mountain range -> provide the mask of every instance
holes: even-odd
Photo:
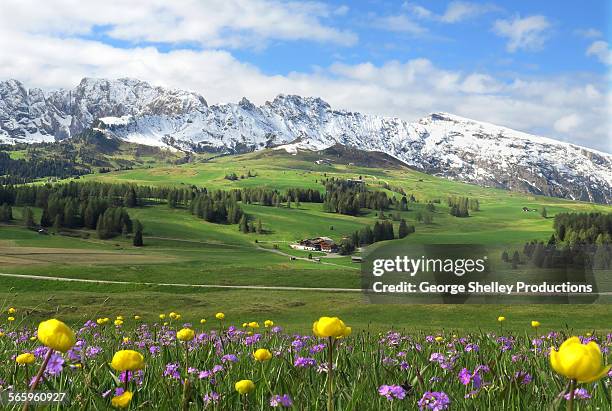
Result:
[[[296,150],[320,150],[338,144],[367,151],[379,151],[390,155],[412,167],[430,174],[465,182],[523,192],[608,204],[612,203],[612,155],[599,151],[442,112],[434,113],[412,123],[395,117],[385,117],[334,109],[320,98],[280,95],[273,100],[257,106],[244,97],[239,103],[211,105],[198,93],[153,86],[140,80],[126,78],[114,80],[84,78],[75,89],[47,91],[26,88],[17,80],[0,81],[0,144],[48,142],[69,139],[91,128],[102,130],[106,136],[144,145],[166,147],[187,151],[208,151],[223,154],[239,153],[274,147],[292,152]]]

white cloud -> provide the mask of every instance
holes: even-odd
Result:
[[[559,118],[554,124],[554,129],[559,132],[563,133],[567,133],[572,131],[576,129],[582,122],[581,117],[575,113],[570,114]]]
[[[410,122],[434,111],[445,111],[526,131],[537,131],[549,136],[608,151],[612,151],[609,120],[612,116],[612,102],[604,79],[597,77],[519,78],[502,78],[486,72],[465,72],[446,69],[427,59],[417,58],[405,61],[390,61],[380,64],[365,61],[358,64],[334,64],[307,72],[294,72],[284,75],[268,75],[253,65],[242,62],[227,50],[194,50],[178,49],[163,53],[154,47],[121,48],[89,39],[71,37],[66,31],[84,31],[92,19],[106,21],[113,16],[77,16],[69,13],[65,15],[71,27],[56,26],[51,16],[40,17],[33,12],[32,16],[13,15],[16,21],[22,18],[27,30],[21,29],[17,23],[0,24],[0,79],[16,78],[29,87],[58,88],[72,88],[85,76],[113,78],[136,77],[156,85],[193,90],[202,94],[210,104],[239,101],[244,95],[259,105],[281,93],[320,96],[335,107],[375,114],[400,117]],[[574,126],[570,120],[560,120],[574,113],[580,117],[580,123]],[[137,9],[127,8],[125,14],[142,13]],[[122,15],[114,17],[117,21],[130,20]],[[66,9],[58,9],[59,16],[64,15]],[[36,27],[46,27],[44,33]],[[47,26],[36,26],[46,21]],[[29,17],[37,23],[26,21]]]
[[[498,7],[491,4],[474,3],[465,1],[452,1],[447,6],[446,10],[441,14],[437,14],[422,6],[409,3],[404,3],[403,8],[408,10],[415,16],[422,19],[426,19],[438,21],[444,23],[456,23],[498,10]]]
[[[447,7],[446,11],[440,18],[441,22],[454,23],[458,22],[497,10],[497,7],[489,4],[480,4],[461,1],[452,1]]]
[[[587,50],[586,53],[587,56],[594,56],[600,61],[604,64],[608,65],[612,65],[612,50],[607,42],[602,40],[599,40],[592,43]]]
[[[128,2],[120,0],[109,0],[102,2],[93,2],[74,0],[47,0],[43,2],[32,0],[4,0],[1,6],[0,23],[3,27],[35,33],[52,33],[64,35],[87,34],[96,29],[102,31],[112,38],[129,42],[184,43],[198,44],[203,47],[260,47],[268,40],[309,40],[347,45],[355,44],[357,37],[353,32],[337,29],[324,23],[325,19],[348,10],[346,7],[333,8],[321,2],[283,2],[275,0],[134,0]]]
[[[592,39],[599,38],[603,36],[603,33],[599,30],[593,28],[590,28],[586,29],[578,29],[574,31],[574,35],[575,34],[586,39]]]
[[[521,49],[529,51],[536,51],[542,49],[547,38],[551,24],[545,16],[540,15],[528,16],[530,17],[521,18],[517,16],[510,20],[496,20],[493,27],[494,32],[498,35],[508,39],[507,49],[510,53]]]
[[[408,33],[416,35],[424,34],[428,30],[423,27],[413,20],[408,16],[404,14],[389,16],[376,18],[374,22],[375,27],[386,30],[390,31]]]

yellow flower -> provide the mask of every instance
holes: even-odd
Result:
[[[242,322],[242,327],[244,328],[248,327],[248,323],[244,322],[243,324]]]
[[[76,341],[74,333],[66,324],[56,319],[52,319],[39,323],[37,335],[40,342],[46,346],[61,352],[66,352],[74,345]]]
[[[118,408],[127,408],[129,405],[132,399],[133,395],[131,391],[126,391],[122,394],[117,396],[115,396],[111,399],[111,403],[113,407]]]
[[[219,320],[221,320],[225,319],[225,314],[223,312],[219,312],[215,314],[215,318]]]
[[[98,318],[96,321],[98,325],[104,325],[110,321],[110,319],[108,318]]]
[[[167,326],[168,324],[168,322],[164,322],[163,325],[163,326]]]
[[[541,325],[539,321],[531,321],[531,325],[533,328],[537,328]]]
[[[118,316],[117,315],[116,320],[124,321],[124,317],[122,316]]]
[[[499,316],[497,319],[498,322],[504,322],[506,320],[505,316]]]
[[[123,340],[124,343],[128,343],[129,341],[129,337],[124,337]]]
[[[259,328],[260,326],[258,322],[250,322],[249,324],[248,322],[248,327],[253,328]]]
[[[37,337],[36,336],[32,336],[31,338],[30,336],[30,341],[36,341],[37,339]]]
[[[321,337],[333,337],[338,338],[345,337],[351,334],[352,330],[351,327],[347,327],[344,322],[337,317],[321,317],[318,321],[313,322],[313,332],[316,336]]]
[[[588,383],[596,381],[606,375],[612,366],[604,366],[602,354],[598,345],[593,341],[586,344],[582,344],[579,338],[574,336],[566,340],[560,347],[558,351],[553,348],[550,352],[550,360],[552,368],[559,374],[582,383]]]
[[[189,328],[184,328],[180,330],[179,330],[176,335],[177,339],[181,341],[192,341],[195,336],[195,331]]]
[[[114,321],[114,325],[119,326],[121,326],[123,324],[123,320],[117,319]]]
[[[272,357],[272,355],[270,351],[266,349],[262,348],[260,348],[253,353],[253,357],[258,361],[262,362],[270,360]]]
[[[0,338],[4,336],[5,335],[3,331],[2,333],[0,330]]]
[[[31,353],[24,353],[19,355],[18,355],[15,360],[17,364],[30,364],[34,362],[35,360],[35,356]]]
[[[264,326],[267,328],[272,327],[274,324],[275,323],[271,320],[267,320],[264,322]]]
[[[16,309],[14,307],[10,307],[8,310],[8,314],[12,314],[16,313]]]
[[[439,336],[436,336],[435,339],[436,343],[437,341],[438,343],[443,341],[443,337]]]
[[[137,321],[141,319],[141,316],[137,315],[134,315],[134,320],[138,320]]]
[[[164,314],[160,314],[159,317],[161,320],[162,320],[166,318],[166,315]]]
[[[120,371],[136,371],[144,368],[144,359],[143,355],[136,351],[132,350],[120,350],[115,353],[112,360],[111,365],[115,370]]]
[[[206,323],[206,319],[200,319],[200,324],[205,324]]]
[[[15,318],[11,316],[10,316],[6,319],[10,322],[16,321],[15,320]]]
[[[241,380],[235,383],[235,387],[236,391],[240,394],[247,394],[251,392],[255,389],[255,385],[253,381],[249,380]]]
[[[178,313],[174,312],[170,312],[172,313],[169,313],[169,317],[174,320],[178,319],[180,317]]]

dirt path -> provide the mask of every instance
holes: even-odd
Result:
[[[205,288],[238,289],[272,290],[281,291],[301,291],[334,292],[361,292],[361,289],[339,288],[296,287],[276,286],[259,286],[237,285],[222,285],[200,284],[184,284],[140,282],[105,280],[98,280],[60,277],[20,274],[0,273],[0,277],[22,278],[46,281],[54,281],[75,282],[99,284],[139,285],[154,286],[165,286],[182,287]]]

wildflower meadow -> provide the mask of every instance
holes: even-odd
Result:
[[[353,329],[337,317],[321,317],[303,334],[288,333],[271,319],[249,319],[245,323],[216,312],[208,319],[185,318],[174,312],[150,319],[133,316],[117,316],[92,319],[82,324],[67,324],[55,319],[41,322],[38,326],[19,321],[20,309],[9,308],[10,321],[4,321],[0,327],[0,390],[5,406],[25,410],[40,405],[26,401],[7,405],[8,393],[47,392],[66,392],[63,403],[47,404],[51,409],[100,410],[113,408],[175,410],[201,409],[220,410],[265,410],[273,408],[303,410],[374,410],[413,409],[417,410],[582,409],[612,410],[610,395],[612,376],[609,361],[612,333],[575,336],[564,330],[542,332],[539,320],[527,325],[523,334],[504,331],[505,317],[491,318],[489,330],[461,335],[446,331],[429,335],[391,330],[381,333]]]

